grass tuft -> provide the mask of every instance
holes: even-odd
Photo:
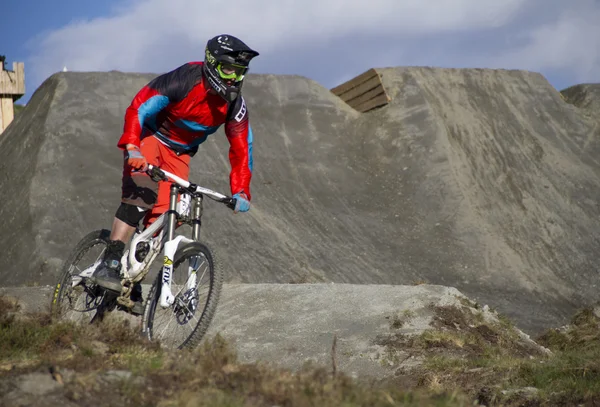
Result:
[[[385,347],[391,364],[397,368],[393,378],[376,383],[355,380],[340,372],[333,374],[328,368],[308,365],[296,372],[276,368],[266,363],[240,363],[233,347],[219,335],[205,339],[196,350],[168,351],[140,337],[136,329],[125,322],[108,319],[97,326],[52,322],[47,314],[23,314],[14,300],[0,296],[0,383],[6,383],[5,388],[17,388],[12,384],[27,372],[44,372],[61,384],[60,391],[53,393],[57,404],[73,405],[188,406],[242,407],[267,406],[465,406],[474,404],[515,406],[558,405],[600,405],[600,321],[592,308],[578,312],[567,327],[550,330],[538,338],[538,342],[554,351],[549,354],[536,344],[523,338],[508,319],[486,320],[470,305],[435,307],[431,328],[416,336],[402,335],[398,325],[414,315],[401,313],[390,319],[390,334],[376,339],[378,344]],[[0,385],[0,405],[3,396]]]

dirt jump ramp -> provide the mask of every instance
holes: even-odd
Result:
[[[254,134],[253,209],[237,216],[218,204],[206,202],[203,236],[220,254],[228,283],[287,283],[416,284],[424,282],[454,287],[516,319],[520,326],[531,331],[563,322],[575,308],[596,300],[598,277],[596,262],[600,240],[598,126],[586,109],[570,103],[539,74],[523,71],[416,68],[378,69],[392,101],[386,106],[361,115],[316,82],[299,76],[249,75],[244,90]],[[53,75],[37,90],[28,104],[0,138],[0,185],[4,194],[0,204],[0,276],[4,286],[53,284],[66,253],[89,230],[109,227],[119,202],[122,156],[115,144],[122,130],[124,112],[136,92],[156,75],[66,72]],[[204,143],[192,163],[191,180],[229,194],[227,142],[221,129]]]

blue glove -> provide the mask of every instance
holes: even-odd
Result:
[[[247,212],[250,208],[250,203],[245,193],[239,193],[232,195],[234,196],[232,197],[236,199],[236,203],[234,211],[235,213],[240,212]]]

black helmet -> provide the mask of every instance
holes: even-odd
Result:
[[[231,35],[223,34],[209,40],[206,45],[204,65],[203,69],[204,75],[209,85],[221,96],[229,102],[234,101],[239,94],[243,83],[244,76],[248,70],[249,64],[251,59],[260,54],[251,49],[243,42],[239,39]]]

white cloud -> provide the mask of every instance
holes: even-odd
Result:
[[[280,48],[292,47],[296,44],[310,44],[317,47],[335,39],[358,34],[367,35],[390,34],[389,43],[394,41],[393,35],[469,30],[506,24],[526,0],[432,0],[425,2],[418,0],[373,0],[366,2],[343,0],[264,0],[226,3],[213,0],[139,0],[119,9],[113,17],[76,22],[40,38],[33,58],[35,74],[43,78],[65,66],[73,70],[97,70],[114,69],[147,71],[148,67],[165,69],[173,64],[166,58],[176,53],[181,58],[199,56],[207,39],[222,32],[229,32],[240,37],[263,53]]]
[[[543,69],[561,69],[580,77],[598,76],[598,53],[600,37],[600,14],[597,2],[590,0],[572,1],[567,9],[563,0],[372,0],[368,2],[353,0],[259,0],[229,3],[213,0],[132,0],[108,17],[76,22],[36,39],[28,67],[37,84],[66,65],[69,70],[116,70],[144,72],[163,72],[189,60],[201,59],[206,39],[224,32],[238,36],[262,54],[254,63],[254,71],[301,74],[315,78],[344,55],[344,66],[330,76],[329,80],[348,76],[370,67],[399,66],[416,61],[420,64],[443,66],[474,63],[479,66],[524,68],[539,71]],[[483,45],[480,41],[492,41],[484,52],[477,52]]]
[[[497,65],[502,64],[513,67],[538,71],[555,70],[570,73],[574,80],[581,81],[593,81],[600,82],[600,8],[597,2],[591,1],[574,2],[554,19],[521,34],[521,45],[509,50],[492,59],[491,63]]]

